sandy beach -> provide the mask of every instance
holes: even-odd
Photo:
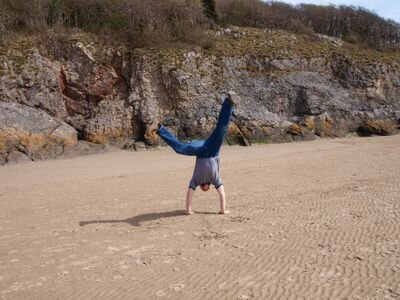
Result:
[[[184,200],[194,164],[194,158],[177,155],[170,149],[140,152],[116,152],[76,158],[0,167],[0,299],[400,299],[400,135],[388,137],[351,138],[246,147],[224,146],[221,155],[221,174],[227,194],[227,205],[231,215],[218,215],[218,195],[213,189],[206,193],[197,190],[193,201],[194,216],[183,216]]]

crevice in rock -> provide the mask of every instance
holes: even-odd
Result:
[[[305,87],[301,86],[297,86],[299,87],[296,87],[296,98],[294,99],[294,103],[291,103],[292,107],[291,106],[291,110],[294,116],[304,117],[306,115],[311,114],[311,110],[309,106],[308,99],[307,91]]]
[[[132,127],[134,134],[134,138],[136,141],[140,141],[144,142],[146,141],[145,136],[146,129],[146,125],[142,120],[134,119],[132,121]]]
[[[118,77],[118,78],[114,86],[116,90],[118,95],[123,99],[128,100],[129,96],[129,92],[131,88],[130,80],[132,75],[132,54],[129,50],[129,55],[125,55],[127,62],[126,61],[127,66],[124,66],[124,54],[118,55],[115,54],[112,59],[112,66]]]
[[[61,146],[61,150],[59,154],[58,155],[58,156],[62,156],[65,152],[65,146],[62,142]]]
[[[51,129],[50,133],[45,136],[50,137],[58,128],[62,126],[62,124],[57,124],[56,126]]]
[[[65,72],[63,68],[63,66],[61,66],[60,74],[59,79],[59,85],[61,94],[64,94],[65,90],[67,86],[67,80]]]

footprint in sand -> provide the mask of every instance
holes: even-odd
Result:
[[[168,294],[164,291],[162,290],[160,290],[156,292],[156,296],[159,297],[164,297]]]
[[[180,291],[185,288],[185,285],[181,284],[174,284],[170,286],[169,285],[169,289],[176,292]]]

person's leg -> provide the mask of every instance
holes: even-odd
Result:
[[[176,153],[191,156],[196,156],[202,148],[204,144],[204,141],[195,141],[187,143],[180,142],[174,135],[169,132],[166,128],[161,125],[157,131],[158,135],[173,149]]]
[[[217,156],[223,143],[224,138],[228,129],[231,116],[233,111],[233,107],[231,102],[227,97],[223,103],[220,112],[218,120],[216,127],[212,133],[206,141],[205,141],[203,149],[200,152],[198,156],[201,157],[212,157]]]

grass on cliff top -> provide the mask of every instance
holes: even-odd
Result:
[[[385,53],[360,45],[345,43],[340,47],[336,47],[328,41],[320,40],[313,35],[297,34],[290,33],[282,30],[265,30],[250,28],[241,28],[237,29],[244,35],[238,38],[231,35],[224,35],[217,38],[216,47],[207,52],[220,56],[235,56],[252,55],[278,59],[291,58],[295,55],[306,58],[321,57],[328,57],[334,54],[346,56],[352,59],[356,62],[365,63],[373,63],[378,62],[387,63],[400,62],[400,52]]]
[[[27,63],[29,55],[32,54],[32,50],[40,44],[40,39],[35,36],[27,36],[15,35],[12,39],[5,41],[0,41],[0,76],[7,74],[6,68],[6,64],[12,65],[12,69],[17,72],[20,72]]]
[[[31,36],[21,35],[12,35],[14,36],[10,39],[4,40],[0,40],[0,56],[7,55],[11,52],[16,52],[14,51],[25,53],[29,52],[33,49],[31,48],[37,47],[40,43],[40,38],[37,36],[29,35]]]
[[[295,34],[281,30],[276,30],[248,28],[237,28],[235,32],[239,32],[239,37],[235,37],[233,33],[215,37],[214,35],[210,33],[210,47],[197,48],[197,51],[201,51],[204,55],[211,55],[219,57],[231,57],[254,56],[264,57],[272,59],[290,59],[297,56],[300,58],[328,58],[334,55],[339,56],[347,57],[355,63],[366,64],[374,64],[378,63],[393,64],[400,63],[400,52],[381,52],[362,45],[352,44],[346,42],[340,47],[336,47],[329,41],[318,39],[315,35]],[[145,56],[160,63],[175,62],[182,58],[183,54],[188,52],[187,48],[166,47],[168,48],[135,49],[135,54],[139,56]]]
[[[300,34],[295,34],[281,30],[246,28],[236,27],[232,33],[215,36],[213,32],[209,33],[210,38],[208,42],[203,48],[178,44],[166,45],[162,48],[137,48],[133,50],[133,55],[147,58],[155,63],[167,64],[172,63],[176,65],[183,59],[183,55],[189,51],[200,52],[205,55],[210,55],[221,57],[259,56],[274,59],[289,59],[297,56],[301,58],[328,58],[334,55],[347,57],[356,63],[368,64],[383,63],[389,64],[400,63],[400,52],[385,53],[363,46],[344,42],[343,46],[336,47],[328,41],[321,40],[312,35]],[[17,36],[7,41],[0,41],[0,57],[9,55],[12,48],[14,53],[23,54],[33,47],[52,47],[54,43],[58,42],[59,47],[68,43],[81,42],[86,45],[90,45],[96,49],[95,56],[99,63],[109,64],[110,56],[104,54],[106,48],[123,53],[131,52],[129,48],[125,45],[100,38],[94,34],[74,32],[68,34],[58,35],[54,34],[38,36]],[[235,37],[233,33],[239,33],[239,37]]]

